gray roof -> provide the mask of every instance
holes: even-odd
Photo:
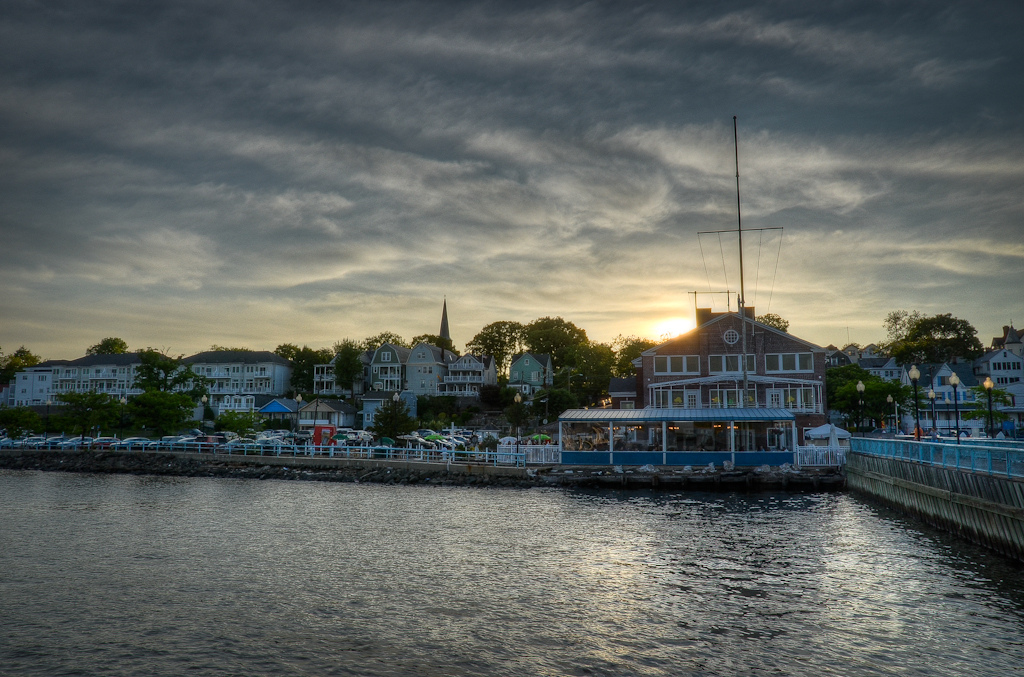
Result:
[[[786,409],[770,408],[726,408],[704,409],[650,408],[632,410],[624,409],[570,409],[559,415],[559,422],[597,422],[648,423],[667,421],[702,421],[706,422],[743,421],[795,421],[795,415]]]
[[[551,356],[547,354],[537,354],[530,352],[526,352],[513,355],[510,364],[513,364],[521,358],[527,355],[534,358],[539,364],[551,368]]]
[[[89,355],[64,363],[70,366],[81,366],[104,365],[111,364],[119,366],[123,366],[141,363],[141,359],[138,354],[134,353]]]
[[[608,388],[609,394],[620,393],[629,393],[635,395],[636,393],[636,375],[623,378],[617,378],[613,377],[610,381]]]
[[[313,410],[320,411],[326,411],[330,410],[350,414],[356,413],[356,408],[352,405],[344,401],[331,399],[323,399],[317,398],[311,402],[303,404],[299,411]]]
[[[290,366],[290,361],[283,357],[270,351],[205,351],[182,359],[184,364],[207,363],[217,364],[230,363],[239,363],[252,364],[268,362],[283,365]]]

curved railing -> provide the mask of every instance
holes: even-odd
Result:
[[[997,446],[984,446],[980,444],[963,444],[922,441],[862,438],[856,437],[851,439],[851,451],[876,456],[916,462],[943,467],[1004,476],[1011,478],[1024,478],[1024,452],[1018,440],[1015,447],[1003,445]]]

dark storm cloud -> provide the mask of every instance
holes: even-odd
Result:
[[[660,319],[686,314],[686,292],[737,283],[733,254],[702,252],[695,232],[733,227],[735,212],[731,115],[740,115],[744,217],[749,226],[786,226],[777,278],[755,274],[757,297],[794,321],[797,332],[825,344],[837,327],[857,327],[863,340],[878,338],[883,314],[899,306],[959,314],[993,332],[1014,308],[1001,280],[1022,268],[1020,11],[1007,3],[975,6],[898,3],[523,4],[519,3],[47,3],[3,2],[0,26],[0,193],[5,251],[2,346],[25,342],[48,354],[72,357],[100,336],[123,334],[132,343],[198,348],[228,339],[264,348],[285,340],[321,344],[391,328],[410,335],[433,330],[441,295],[454,302],[457,340],[464,342],[485,322],[560,314],[586,325],[593,337],[652,332]],[[219,323],[197,336],[195,317],[219,317]],[[761,236],[748,256],[770,256]]]

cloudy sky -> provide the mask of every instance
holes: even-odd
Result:
[[[453,338],[460,347],[488,322],[562,315],[604,342],[621,333],[660,337],[692,322],[693,293],[739,288],[736,235],[697,235],[737,227],[732,116],[738,116],[747,303],[791,320],[791,332],[820,344],[881,340],[883,317],[896,308],[949,313],[972,321],[986,345],[1005,323],[1024,325],[1024,68],[1024,8],[1018,3],[861,2],[443,3],[353,2],[0,2],[0,348],[7,352],[23,344],[47,358],[73,358],[107,335],[184,354],[221,344],[270,349],[285,341],[320,347],[389,329],[408,337],[437,331],[442,299],[447,298]],[[702,294],[697,302],[724,308],[724,296]]]

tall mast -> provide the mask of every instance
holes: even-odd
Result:
[[[748,375],[746,357],[746,337],[745,333],[746,321],[743,261],[742,226],[740,203],[740,189],[739,174],[737,117],[734,115],[734,139],[736,174],[737,206],[737,214],[738,224],[737,229],[739,253],[740,293],[738,299],[738,307],[741,321],[742,351],[741,359],[743,376],[743,386],[742,401],[744,408],[747,404],[748,388]]]

